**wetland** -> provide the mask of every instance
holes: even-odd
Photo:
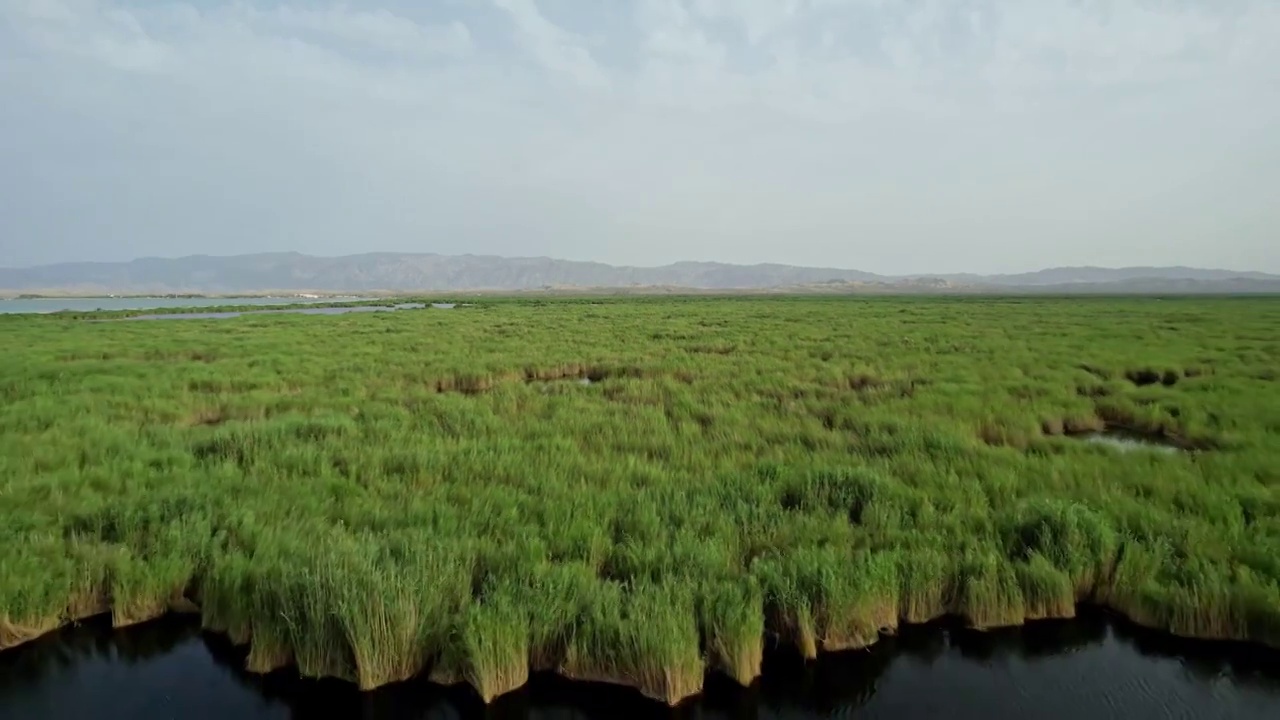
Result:
[[[808,664],[891,651],[912,625],[950,617],[973,632],[1073,619],[1080,604],[1106,608],[1163,636],[1239,642],[1259,651],[1280,646],[1280,334],[1280,300],[1265,298],[663,298],[485,299],[453,312],[274,313],[181,322],[86,323],[84,315],[0,316],[7,352],[0,387],[0,630],[0,660],[24,657],[68,623],[103,616],[120,629],[182,613],[205,633],[175,646],[184,658],[208,655],[201,643],[226,643],[238,678],[292,674],[366,691],[424,678],[494,703],[549,675],[629,687],[663,706],[689,703],[717,682],[744,688],[762,682],[769,648],[783,648]],[[1116,428],[1177,446],[1133,453],[1089,438]],[[1110,631],[1088,647],[1115,648]]]

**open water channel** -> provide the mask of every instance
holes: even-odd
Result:
[[[771,655],[759,686],[746,691],[713,676],[704,695],[671,712],[628,690],[541,677],[486,709],[465,687],[447,689],[424,682],[407,682],[364,694],[343,682],[303,680],[290,670],[259,677],[242,671],[243,653],[219,636],[204,634],[189,621],[163,620],[116,632],[97,620],[0,653],[0,718],[102,720],[161,718],[259,720],[294,718],[426,719],[519,718],[594,720],[653,718],[759,719],[868,718],[896,720],[1030,718],[1103,720],[1163,718],[1257,720],[1280,718],[1280,653],[1249,646],[1180,640],[1109,619],[1091,610],[1075,621],[1037,623],[1022,629],[983,633],[936,625],[908,629],[870,649],[831,656],[810,667],[787,656]]]

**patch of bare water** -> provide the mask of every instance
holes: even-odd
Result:
[[[1182,449],[1160,436],[1143,434],[1125,430],[1115,429],[1108,429],[1100,432],[1094,432],[1078,435],[1077,438],[1086,442],[1108,446],[1122,452],[1151,451],[1168,454],[1177,453]]]

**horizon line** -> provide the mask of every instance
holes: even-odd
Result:
[[[538,260],[596,265],[619,269],[653,270],[684,264],[718,265],[747,268],[772,266],[812,270],[826,270],[861,273],[886,278],[922,278],[956,276],[995,277],[1032,274],[1056,270],[1171,270],[1182,269],[1212,272],[1271,275],[1280,278],[1280,272],[1274,272],[1217,267],[1203,267],[1185,264],[1108,266],[1098,265],[1057,265],[1013,272],[984,272],[968,271],[885,273],[849,267],[795,264],[775,261],[749,263],[714,260],[679,260],[653,265],[616,264],[603,261],[562,258],[545,255],[502,255],[487,253],[464,253],[448,254],[424,251],[374,251],[333,255],[315,254],[294,250],[221,255],[198,253],[175,256],[141,256],[126,260],[70,260],[22,266],[0,266],[0,271],[20,271],[68,265],[125,265],[146,261],[176,261],[205,258],[224,259],[292,255],[311,258],[332,260],[375,255],[457,258],[466,257],[505,260]]]

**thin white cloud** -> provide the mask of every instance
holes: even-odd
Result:
[[[581,85],[596,88],[604,88],[610,84],[608,77],[595,61],[585,41],[545,18],[538,8],[534,0],[492,0],[494,5],[506,12],[514,23],[519,41],[547,70],[567,76]]]
[[[251,13],[251,17],[276,25],[282,32],[307,31],[317,34],[319,39],[370,47],[409,56],[442,54],[452,56],[464,56],[472,50],[471,34],[464,23],[457,21],[436,25],[418,23],[384,9],[369,11],[357,11],[340,6],[319,9],[293,6],[281,6],[272,11]]]
[[[692,4],[695,13],[702,18],[728,20],[739,26],[747,42],[754,45],[759,43],[796,19],[801,14],[804,3],[800,0],[695,0]]]

